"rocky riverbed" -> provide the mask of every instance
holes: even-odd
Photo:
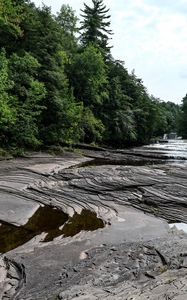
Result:
[[[187,300],[187,234],[170,225],[174,223],[183,226],[187,223],[187,169],[185,154],[185,149],[176,153],[176,147],[161,147],[153,146],[124,150],[82,150],[81,154],[67,153],[61,156],[53,156],[42,153],[30,153],[26,158],[3,161],[0,164],[0,249],[1,254],[0,269],[0,291],[1,299],[37,300],[54,299],[136,299],[140,300],[149,299],[157,300],[164,299]]]

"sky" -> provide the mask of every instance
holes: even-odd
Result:
[[[104,2],[110,10],[111,20],[111,28],[114,34],[111,42],[113,46],[112,51],[113,58],[125,61],[125,66],[130,72],[135,69],[135,74],[142,79],[150,94],[165,101],[172,101],[176,103],[180,103],[182,99],[187,93],[187,0],[105,0]],[[75,11],[78,16],[85,3],[91,6],[92,0],[34,0],[36,6],[41,6],[42,2],[48,6],[51,6],[53,14],[59,11],[62,4],[69,4]]]

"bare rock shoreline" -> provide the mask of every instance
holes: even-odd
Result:
[[[183,232],[176,229],[170,229],[168,223],[187,223],[187,165],[175,165],[167,162],[168,158],[163,154],[145,153],[140,150],[135,152],[129,150],[123,151],[101,150],[103,151],[83,150],[82,154],[69,153],[56,157],[41,153],[29,155],[27,158],[4,161],[0,162],[0,219],[2,224],[10,224],[14,226],[24,226],[40,205],[51,206],[59,209],[71,217],[83,210],[92,211],[105,222],[105,227],[94,231],[83,231],[72,237],[58,237],[46,243],[41,242],[44,234],[36,236],[27,242],[1,256],[0,281],[0,287],[1,299],[36,300],[43,299],[121,299],[125,300],[136,299],[140,300],[149,299],[167,299],[182,300],[187,299],[187,235]],[[5,261],[14,265],[19,274],[11,283],[5,284],[10,276],[8,272],[9,268]]]

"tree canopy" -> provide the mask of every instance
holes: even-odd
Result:
[[[92,7],[85,4],[82,12],[81,27],[78,28],[78,18],[71,7],[63,4],[56,16],[52,14],[50,8],[45,6],[38,8],[31,2],[26,0],[0,0],[0,142],[5,147],[19,147],[35,149],[44,146],[73,144],[78,142],[95,143],[116,147],[122,147],[129,145],[148,143],[151,139],[176,130],[179,126],[181,134],[186,138],[187,102],[187,97],[183,98],[182,113],[180,107],[170,102],[165,102],[150,96],[141,79],[137,78],[134,72],[129,73],[122,62],[112,57],[109,41],[112,33],[111,28],[110,13],[103,0],[92,0]]]
[[[179,118],[180,118],[179,121],[179,132],[182,136],[183,138],[187,139],[187,95],[183,98],[182,103],[182,112]]]
[[[109,40],[109,36],[113,33],[110,29],[110,24],[111,24],[110,20],[109,9],[106,8],[106,5],[104,5],[103,0],[94,0],[92,1],[93,7],[91,7],[86,4],[84,4],[84,8],[81,15],[83,18],[82,22],[81,20],[81,25],[82,25],[80,29],[82,33],[81,34],[81,40],[83,45],[88,46],[89,44],[93,44],[94,46],[99,48],[99,49],[105,53],[109,52],[111,47],[110,48],[108,44]]]

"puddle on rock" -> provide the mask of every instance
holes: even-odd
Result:
[[[174,228],[175,227],[179,230],[183,230],[186,234],[187,232],[187,224],[183,223],[171,223],[169,224],[170,228]]]
[[[96,213],[85,209],[82,210],[81,214],[75,213],[73,217],[69,217],[69,215],[58,209],[54,209],[48,206],[43,206],[45,207],[40,207],[24,226],[20,226],[20,227],[6,223],[1,221],[0,230],[0,253],[4,253],[24,244],[30,240],[34,237],[44,232],[47,233],[44,242],[52,241],[55,238],[61,235],[65,237],[74,236],[82,230],[88,231],[92,231],[104,227],[104,222],[97,217]]]
[[[90,161],[87,161],[75,166],[75,167],[73,166],[72,168],[79,167],[77,168],[88,167],[93,167],[107,165],[111,165],[130,166],[144,166],[151,165],[166,164],[167,160],[159,159],[146,160],[141,159],[137,160],[135,158],[131,159],[127,159],[123,160],[116,159],[98,158],[97,158]]]

